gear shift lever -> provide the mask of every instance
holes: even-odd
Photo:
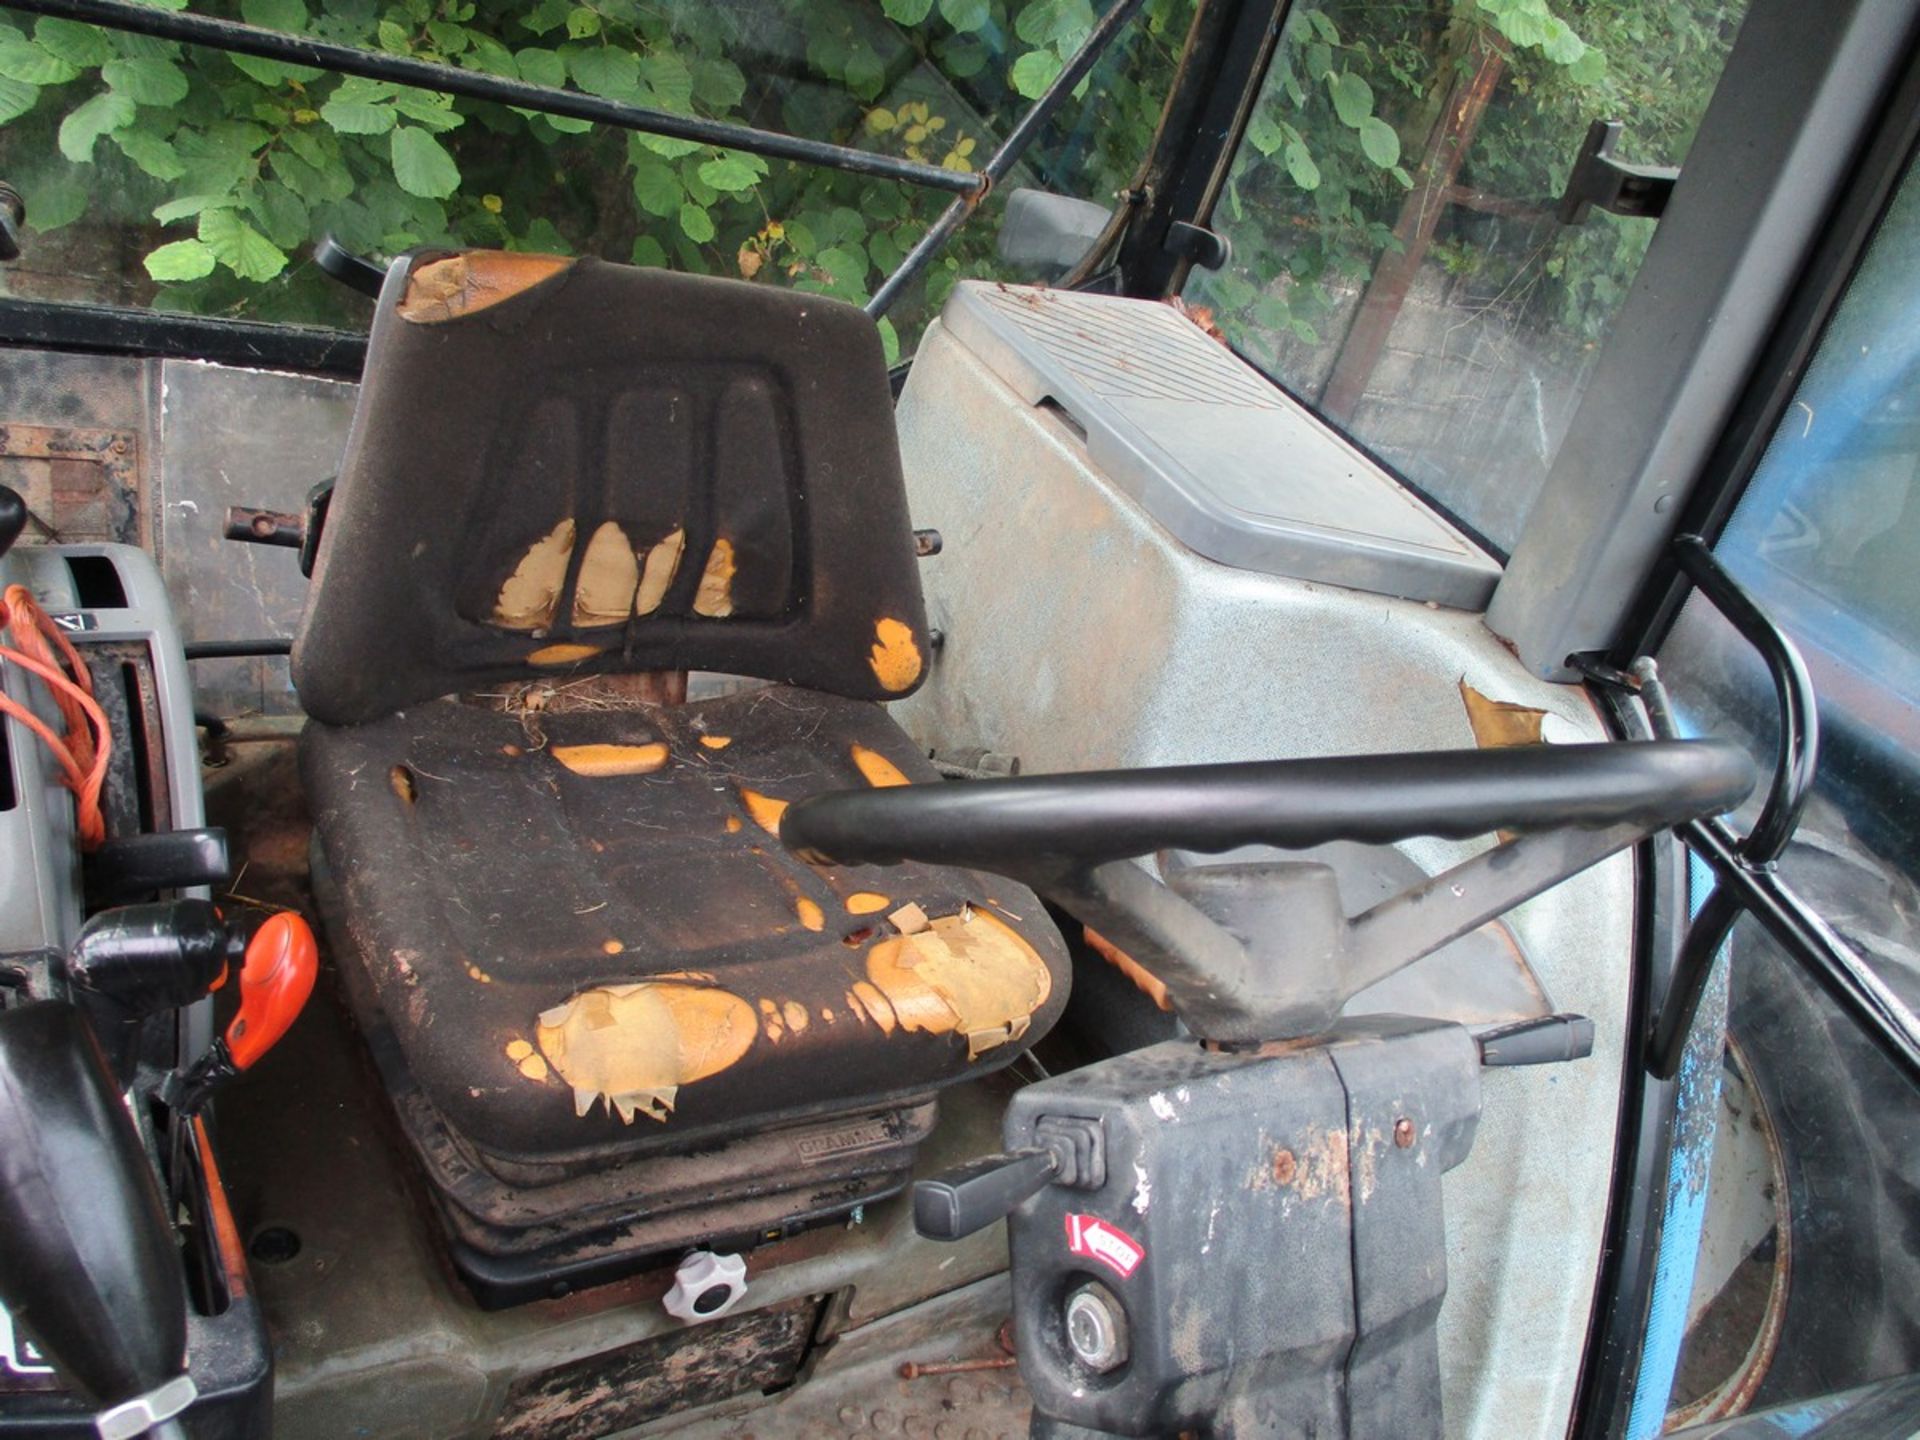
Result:
[[[183,1434],[173,1419],[195,1399],[195,1385],[186,1372],[187,1302],[182,1271],[153,1172],[95,1039],[78,1009],[65,1002],[39,1002],[0,1013],[0,1236],[0,1298],[64,1377],[101,1408],[94,1418],[101,1440],[130,1440],[145,1433],[167,1440]]]

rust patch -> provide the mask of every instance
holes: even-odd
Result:
[[[810,1016],[805,1006],[789,999],[781,1007],[782,1015],[787,1027],[793,1034],[798,1035],[806,1029],[810,1022]]]
[[[556,760],[574,773],[591,778],[602,778],[653,773],[664,767],[668,759],[668,746],[660,741],[641,745],[589,744],[553,747],[551,753]]]
[[[739,791],[743,803],[752,819],[770,834],[777,836],[781,819],[790,802],[773,798],[743,787]]]
[[[732,743],[732,738],[727,736],[701,735],[698,742],[705,748],[716,751],[724,749]]]
[[[761,1013],[763,1027],[769,1041],[776,1044],[785,1038],[786,1031],[779,1007],[771,1000],[763,997],[758,1002],[758,1007]]]
[[[888,915],[889,921],[903,934],[911,935],[927,929],[930,922],[925,912],[917,903],[909,902]]]
[[[910,690],[920,677],[923,662],[911,628],[902,622],[891,618],[882,618],[875,623],[876,642],[870,650],[869,664],[883,688],[895,694]]]
[[[571,258],[541,254],[480,250],[432,261],[415,268],[409,276],[406,290],[395,310],[401,318],[415,324],[439,324],[482,311],[509,299],[572,265]]]
[[[550,625],[560,595],[576,537],[576,526],[572,518],[560,521],[552,531],[531,545],[499,592],[494,609],[494,621],[503,627],[520,630],[538,630]]]
[[[602,943],[602,952],[608,955],[622,954],[625,948],[623,943],[617,939],[610,938]]]
[[[726,819],[724,828],[727,834],[737,834],[743,829],[743,823],[739,816],[729,815]]]
[[[855,892],[845,899],[845,908],[850,914],[860,915],[876,913],[884,909],[891,903],[888,897],[874,892]]]
[[[1037,953],[1017,933],[984,911],[969,911],[932,920],[927,930],[880,941],[867,954],[868,981],[883,996],[903,1030],[956,1035],[966,1038],[969,1060],[1026,1034],[1033,1012],[1048,1000],[1052,977]]]
[[[479,966],[469,961],[465,967],[469,977],[479,983],[486,984],[492,983],[492,977]]]
[[[1125,952],[1090,927],[1085,927],[1084,935],[1089,947],[1128,978],[1135,986],[1152,999],[1159,1009],[1170,1012],[1174,1009],[1165,985]]]
[[[695,614],[710,618],[724,618],[732,613],[731,583],[735,573],[734,550],[729,540],[721,538],[715,541],[700,580],[693,603]]]
[[[558,643],[537,649],[526,657],[529,664],[542,667],[554,667],[575,664],[603,653],[603,647],[576,643]]]
[[[643,982],[591,988],[539,1016],[537,1047],[561,1079],[573,1089],[577,1114],[584,1117],[597,1099],[629,1125],[637,1112],[662,1122],[672,1113],[678,1089],[724,1070],[745,1055],[756,1034],[752,1006],[729,990],[673,983]]]
[[[871,787],[882,788],[907,785],[911,783],[907,776],[883,756],[861,745],[856,744],[851,747],[852,760]]]
[[[796,899],[795,906],[800,924],[809,931],[820,932],[824,927],[824,914],[821,907],[809,898],[803,896]]]
[[[576,583],[573,610],[573,622],[580,627],[624,624],[632,610],[640,577],[639,562],[625,532],[616,522],[606,521],[596,529],[587,546]]]
[[[1461,678],[1458,686],[1476,742],[1482,749],[1542,744],[1542,725],[1546,711],[1510,702],[1491,700]]]
[[[686,537],[684,529],[677,528],[648,550],[634,599],[634,614],[642,616],[650,614],[659,608],[677,573],[684,550]]]
[[[412,773],[406,765],[396,764],[390,769],[389,778],[391,787],[396,795],[404,804],[413,805],[417,799],[417,786]]]
[[[1249,1181],[1249,1189],[1262,1190],[1276,1188],[1288,1190],[1301,1201],[1331,1199],[1343,1206],[1350,1204],[1349,1143],[1345,1128],[1312,1129],[1292,1148],[1278,1147],[1267,1162],[1255,1166]]]

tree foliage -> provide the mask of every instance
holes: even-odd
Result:
[[[1683,155],[1715,84],[1743,6],[1728,0],[1413,0],[1365,4],[1323,0],[1293,12],[1227,188],[1219,218],[1231,234],[1246,235],[1234,269],[1206,282],[1205,292],[1235,340],[1270,360],[1281,345],[1320,346],[1322,325],[1363,285],[1381,255],[1400,248],[1392,229],[1414,189],[1424,146],[1453,87],[1491,51],[1500,55],[1504,74],[1469,149],[1457,182],[1534,210],[1521,241],[1512,239],[1516,225],[1450,211],[1433,252],[1451,273],[1469,272],[1562,341],[1581,345],[1603,332],[1649,240],[1652,226],[1598,214],[1584,228],[1561,228],[1547,214],[1592,118],[1625,120],[1630,158],[1667,163]],[[1443,204],[1423,190],[1415,203]]]
[[[86,219],[131,231],[155,305],[296,321],[336,319],[342,298],[304,259],[310,244],[327,231],[355,250],[389,255],[415,245],[475,245],[602,256],[788,284],[860,301],[918,240],[947,194],[404,87],[41,18],[28,30],[0,22],[0,132],[39,233]],[[649,106],[856,144],[968,174],[1094,25],[1087,0],[660,0],[241,0],[237,15],[251,24]],[[1035,154],[1041,181],[1104,199],[1127,180],[1149,139],[1192,0],[1152,0],[1123,51],[1104,62],[1085,105],[1064,107]],[[985,270],[991,225],[972,226],[929,277],[924,306],[936,306],[958,276]],[[187,0],[148,0],[178,10]]]

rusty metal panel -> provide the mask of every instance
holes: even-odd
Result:
[[[358,387],[350,383],[186,361],[166,361],[160,367],[157,553],[187,642],[291,635],[299,622],[308,588],[293,551],[224,540],[225,511],[235,505],[301,512],[312,485],[333,475],[345,442]],[[201,708],[224,714],[298,714],[284,657],[195,662],[195,690]]]
[[[709,1324],[693,1326],[616,1350],[574,1361],[513,1383],[496,1436],[498,1440],[590,1440],[658,1418],[755,1390],[772,1390],[796,1379],[824,1301],[811,1295]]]
[[[24,496],[31,514],[27,542],[59,543],[92,542],[139,544],[143,539],[138,484],[140,441],[137,432],[92,427],[70,428],[23,423],[0,424],[0,479]]]

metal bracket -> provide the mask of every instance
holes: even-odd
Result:
[[[1626,217],[1657,219],[1663,214],[1680,172],[1679,167],[1634,165],[1615,159],[1613,153],[1624,128],[1620,121],[1593,120],[1557,205],[1557,219],[1564,225],[1583,225],[1593,207]]]
[[[1219,271],[1230,262],[1232,253],[1231,243],[1227,238],[1210,229],[1177,219],[1170,224],[1162,246],[1164,252],[1189,260],[1193,264],[1208,271]]]

